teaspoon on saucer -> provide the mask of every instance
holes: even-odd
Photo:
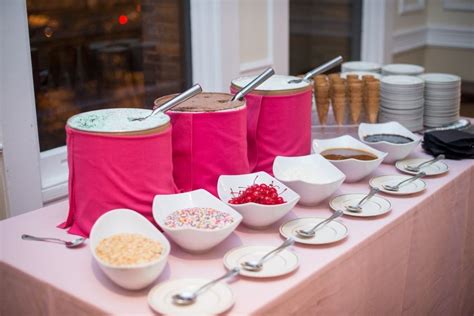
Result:
[[[325,220],[319,223],[309,230],[304,230],[300,229],[296,231],[297,235],[302,238],[310,238],[314,237],[315,233],[318,228],[343,215],[343,211],[339,210],[338,210],[328,218]]]
[[[404,185],[406,185],[416,180],[421,178],[426,175],[424,172],[420,172],[414,176],[404,180],[395,185],[393,185],[383,184],[383,188],[389,191],[399,191],[400,187],[401,187]]]
[[[267,253],[258,260],[246,261],[241,263],[242,268],[249,271],[259,271],[263,268],[263,263],[269,259],[271,255],[273,255],[277,253],[294,244],[295,240],[294,239],[290,237],[290,238],[286,239],[281,245],[276,248],[275,248]]]
[[[176,294],[172,296],[172,300],[174,304],[183,306],[193,304],[196,300],[199,295],[203,293],[214,285],[220,281],[233,276],[239,273],[241,271],[237,266],[223,275],[203,285],[196,290],[192,292],[188,291],[184,291]]]
[[[372,187],[368,194],[364,197],[355,205],[350,205],[346,206],[346,210],[350,211],[351,212],[361,212],[362,210],[362,206],[367,202],[376,194],[380,191],[379,189],[374,187],[373,189]]]

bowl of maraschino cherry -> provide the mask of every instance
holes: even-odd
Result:
[[[219,198],[240,213],[243,218],[242,222],[247,226],[254,228],[264,228],[274,223],[286,215],[296,204],[300,198],[298,194],[265,172],[254,173],[241,175],[223,175],[219,177],[217,186]]]

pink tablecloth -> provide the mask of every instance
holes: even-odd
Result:
[[[426,192],[412,197],[388,197],[393,206],[392,212],[380,218],[370,219],[342,218],[350,232],[349,238],[337,244],[323,247],[294,246],[292,250],[299,255],[300,268],[288,276],[265,281],[242,278],[229,284],[235,294],[236,304],[227,312],[232,315],[262,314],[271,315],[306,315],[318,313],[324,315],[474,315],[474,161],[460,161],[448,161],[451,170],[447,175],[426,179],[428,186]],[[2,315],[46,314],[50,315],[83,314],[152,314],[146,300],[147,290],[132,292],[118,288],[104,276],[93,261],[88,247],[72,250],[53,244],[25,241],[19,239],[22,233],[70,238],[64,231],[55,228],[55,224],[63,219],[67,211],[67,203],[63,202],[36,211],[0,222],[1,243],[2,303]],[[241,227],[217,248],[204,255],[193,255],[183,252],[174,244],[167,267],[157,283],[170,279],[199,276],[212,278],[224,272],[222,257],[228,250],[240,245],[278,245],[282,240],[277,230],[281,223],[295,217],[331,215],[326,201],[314,208],[297,207],[284,219],[266,230],[258,231]],[[367,179],[355,184],[344,184],[336,194],[367,191]],[[373,175],[398,173],[393,166],[383,165]]]

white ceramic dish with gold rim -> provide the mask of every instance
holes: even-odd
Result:
[[[224,282],[219,282],[198,296],[193,304],[184,306],[174,304],[172,299],[173,295],[186,291],[194,291],[209,281],[208,279],[194,278],[196,279],[183,279],[171,280],[160,284],[152,288],[148,295],[148,304],[156,312],[166,315],[216,315],[224,312],[233,306],[235,299],[232,291],[228,285]]]

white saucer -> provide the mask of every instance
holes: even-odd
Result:
[[[207,279],[179,279],[161,283],[151,289],[148,295],[148,303],[153,310],[159,313],[169,315],[178,315],[182,314],[193,315],[213,315],[222,313],[232,307],[235,301],[233,293],[227,284],[223,282],[218,283],[203,293],[198,296],[194,304],[183,306],[175,305],[172,300],[172,296],[183,291],[191,291],[195,290],[211,280]]]
[[[296,232],[298,229],[308,230],[324,220],[326,218],[314,217],[310,217],[306,218],[298,218],[283,224],[280,228],[280,234],[287,238],[292,237],[299,243],[313,245],[319,245],[333,243],[341,240],[347,237],[348,233],[348,230],[346,226],[338,221],[334,220],[316,230],[315,236],[311,238],[300,238]]]
[[[387,190],[382,186],[385,184],[391,185],[395,185],[402,181],[411,177],[412,176],[396,175],[388,175],[384,176],[380,176],[372,178],[369,182],[369,186],[379,188],[382,192],[393,195],[408,195],[417,193],[422,191],[426,189],[426,184],[422,179],[418,179],[408,184],[401,186],[398,191],[391,191]]]
[[[379,216],[383,214],[388,213],[391,209],[391,203],[386,199],[382,197],[378,196],[373,196],[370,200],[363,204],[361,212],[350,212],[345,207],[357,205],[357,203],[366,196],[366,193],[354,193],[352,194],[346,194],[337,196],[330,201],[330,205],[331,209],[336,210],[343,210],[344,214],[346,215],[358,217],[368,217]]]
[[[410,171],[404,168],[408,165],[415,166],[425,162],[432,159],[428,158],[411,158],[413,159],[408,159],[397,161],[395,165],[397,169],[405,173],[414,175],[418,173],[416,172]],[[421,171],[425,172],[427,176],[431,176],[443,174],[449,171],[448,167],[445,163],[441,161],[437,161],[437,162],[421,169]]]
[[[273,256],[264,263],[262,269],[259,271],[249,271],[242,268],[240,270],[240,275],[255,278],[267,278],[281,276],[289,273],[293,271],[298,267],[299,263],[297,255],[287,249],[286,249]],[[235,267],[241,267],[241,263],[250,260],[258,260],[267,253],[279,245],[274,246],[244,246],[233,249],[226,253],[223,260],[226,268],[230,270]]]

